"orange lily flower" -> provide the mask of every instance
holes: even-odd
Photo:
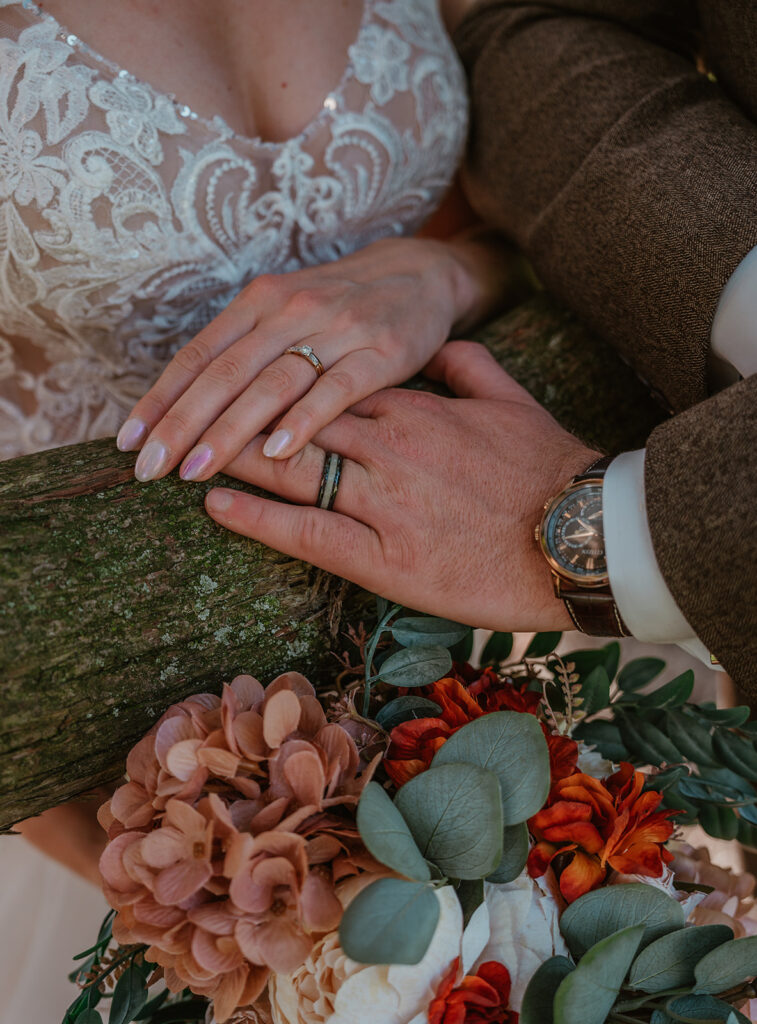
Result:
[[[645,777],[628,763],[622,763],[618,772],[602,782],[580,772],[560,780],[554,785],[546,807],[529,820],[529,828],[537,842],[529,854],[528,869],[532,877],[543,875],[555,858],[561,855],[560,890],[567,901],[571,902],[604,882],[610,868],[622,873],[658,877],[662,875],[664,866],[674,858],[663,846],[673,833],[673,826],[668,819],[674,811],[657,811],[662,794],[652,791],[642,793]]]
[[[518,1014],[507,1010],[510,995],[511,983],[509,972],[502,964],[492,961],[482,964],[474,975],[466,975],[458,986],[454,987],[454,982],[459,966],[459,958],[452,963],[427,1011],[429,1024],[518,1024]]]

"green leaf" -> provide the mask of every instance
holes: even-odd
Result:
[[[492,665],[496,665],[507,660],[511,653],[513,646],[513,633],[494,632],[486,643],[483,649],[481,659],[482,666]]]
[[[615,641],[602,648],[580,649],[563,655],[562,660],[566,665],[570,664],[574,665],[573,671],[577,676],[580,683],[600,664],[604,667],[610,680],[614,679],[619,658],[619,645]]]
[[[740,819],[737,837],[740,843],[745,846],[753,849],[757,849],[757,826],[753,825],[747,821]]]
[[[405,648],[389,656],[382,664],[378,674],[381,680],[394,686],[417,687],[428,685],[446,676],[451,669],[452,661],[448,650],[441,646],[421,646],[412,648]]]
[[[604,666],[598,664],[588,675],[581,684],[579,696],[583,701],[580,709],[588,715],[591,715],[607,707],[610,702],[610,680]]]
[[[644,925],[646,929],[640,946],[644,947],[664,935],[684,927],[684,913],[677,901],[660,890],[642,883],[629,883],[594,890],[582,896],[566,908],[560,920],[560,929],[573,955],[580,956],[589,948],[609,935],[627,926]]]
[[[526,863],[529,850],[529,838],[527,824],[523,822],[512,826],[506,826],[503,831],[503,851],[501,859],[496,869],[487,877],[487,881],[494,883],[502,884],[512,881],[520,875]]]
[[[439,902],[432,888],[423,884],[390,878],[371,883],[354,898],[345,911],[339,929],[340,944],[347,956],[360,963],[383,964],[417,964],[424,956],[432,939],[438,922],[440,910]]]
[[[704,995],[684,995],[669,1000],[666,1005],[666,1011],[673,1021],[689,1024],[728,1024],[731,1016],[735,1015],[737,1024],[750,1024],[749,1020],[733,1008],[729,1003]]]
[[[552,652],[557,646],[562,636],[562,632],[546,632],[542,633],[537,633],[530,642],[524,656],[530,658],[541,658]]]
[[[493,772],[469,763],[447,763],[439,765],[433,763],[430,769],[414,777],[401,788],[395,798],[395,804],[406,821],[423,856],[437,866],[448,877],[465,880],[482,878],[494,871],[502,856],[503,822],[497,777]]]
[[[643,687],[659,675],[665,667],[665,661],[661,659],[652,657],[644,657],[630,661],[624,665],[619,674],[617,680],[618,686],[625,692],[634,692]]]
[[[630,756],[622,740],[618,726],[613,722],[600,719],[590,722],[582,722],[574,729],[573,738],[579,739],[588,744],[595,746],[603,757],[616,763],[621,761],[628,760]]]
[[[134,966],[130,966],[126,969],[117,982],[113,992],[108,1024],[130,1024],[147,1001],[148,992],[143,973]]]
[[[618,994],[644,934],[644,926],[630,926],[603,939],[586,952],[573,972],[567,975],[560,984],[554,998],[554,1024],[604,1024]]]
[[[748,720],[751,712],[749,707],[742,705],[731,708],[726,708],[720,709],[703,705],[699,705],[696,709],[699,716],[704,718],[708,721],[717,724],[732,727],[740,726]]]
[[[653,1011],[650,1021],[650,1024],[675,1024],[672,1018],[662,1011],[657,1009]]]
[[[460,642],[449,649],[454,663],[464,663],[469,662],[472,653],[474,636],[474,632],[472,629]]]
[[[624,714],[617,719],[623,741],[634,756],[636,761],[658,766],[664,763],[675,763],[682,760],[681,754],[663,732],[651,723],[642,718]]]
[[[93,1008],[88,1008],[80,1015],[75,1018],[77,1024],[103,1024],[102,1018],[99,1012]]]
[[[449,648],[460,642],[471,631],[471,627],[446,619],[428,616],[400,617],[391,625],[391,631],[394,638],[401,645],[408,648],[423,646],[438,646]]]
[[[663,936],[652,943],[641,952],[632,965],[628,981],[630,987],[648,993],[655,993],[670,989],[694,985],[694,970],[697,964],[705,955],[724,943],[733,939],[733,930],[723,924],[680,929]]]
[[[680,765],[661,771],[657,774],[648,776],[645,783],[644,790],[653,790],[659,792],[663,792],[677,785],[682,779],[690,777],[689,769],[683,765]]]
[[[639,707],[680,707],[690,698],[695,682],[693,670],[689,669],[666,684],[638,698]]]
[[[357,823],[361,837],[369,851],[377,860],[401,874],[417,881],[428,881],[431,877],[429,867],[414,840],[410,830],[400,812],[381,786],[374,782],[369,782],[362,792],[357,809]]]
[[[576,968],[565,956],[554,956],[540,965],[530,980],[524,994],[520,1011],[519,1024],[554,1024],[553,1007],[555,994],[562,980]]]
[[[753,781],[757,781],[757,754],[752,743],[748,742],[727,729],[716,728],[712,736],[713,748],[716,755],[726,767],[741,776]]]
[[[700,806],[698,818],[701,826],[707,833],[715,838],[728,841],[736,838],[738,831],[738,818],[731,808],[710,803],[705,803]]]
[[[690,824],[695,823],[698,819],[700,804],[693,803],[682,796],[677,786],[673,786],[664,791],[664,798],[661,805],[667,809],[675,812],[675,820],[680,823],[685,824]]]
[[[702,958],[695,968],[696,993],[718,993],[727,991],[757,976],[757,935],[726,942]]]
[[[460,881],[455,885],[455,890],[463,912],[463,927],[466,927],[475,911],[484,901],[484,879],[476,879],[474,880]]]
[[[739,817],[754,825],[757,825],[757,805],[748,805],[740,807],[738,811]]]
[[[526,820],[542,808],[548,796],[550,783],[550,772],[548,748],[537,719],[532,715],[509,711],[500,711],[485,715],[464,726],[452,735],[437,752],[432,762],[433,767],[451,762],[463,762],[493,771],[499,781],[502,799],[502,819],[504,825],[516,824]]]
[[[717,760],[714,754],[710,732],[692,715],[682,712],[670,710],[665,713],[665,725],[668,736],[676,747],[686,759],[696,764],[708,766],[718,764]]]
[[[149,1020],[154,1013],[165,1003],[170,994],[169,989],[164,989],[146,1003],[142,1010],[134,1017],[135,1021]]]
[[[441,712],[441,707],[433,701],[417,695],[407,695],[393,699],[383,706],[377,714],[375,720],[386,732],[390,732],[394,728],[405,721],[422,718],[437,717]]]

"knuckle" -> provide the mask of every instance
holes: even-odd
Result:
[[[282,279],[280,275],[272,274],[261,274],[253,279],[243,290],[245,297],[253,300],[262,298],[273,297],[282,290]]]
[[[294,316],[303,317],[311,316],[320,312],[326,304],[326,299],[320,290],[309,288],[299,290],[292,295],[288,303],[288,309]]]
[[[336,367],[329,371],[327,377],[328,381],[333,390],[341,396],[351,398],[355,393],[355,382],[353,376],[347,371]]]
[[[235,357],[225,354],[216,358],[210,363],[205,371],[208,380],[214,384],[232,388],[240,386],[244,379],[245,374],[243,368]]]
[[[313,549],[319,547],[323,534],[323,530],[320,518],[311,510],[306,510],[303,514],[299,526],[300,541],[304,549]]]
[[[172,360],[174,366],[192,375],[196,375],[203,371],[212,360],[212,356],[204,339],[200,335],[185,346],[177,351]]]
[[[165,434],[172,437],[188,435],[193,432],[193,425],[189,416],[179,407],[172,407],[163,418],[161,434]]]
[[[294,391],[296,386],[292,374],[285,368],[277,364],[272,364],[264,369],[260,374],[257,381],[258,385],[264,392],[277,396],[287,395]]]

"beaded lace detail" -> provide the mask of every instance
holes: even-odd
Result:
[[[260,273],[283,272],[336,259],[382,237],[413,233],[437,206],[459,163],[468,120],[464,77],[433,0],[366,0],[361,27],[339,86],[327,96],[319,113],[298,136],[277,144],[237,135],[219,118],[204,120],[175,98],[158,91],[110,63],[28,1],[0,0],[0,458],[113,434],[136,399],[147,390],[171,355],[227,305],[241,287]]]

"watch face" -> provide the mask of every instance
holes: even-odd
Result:
[[[586,483],[568,491],[547,510],[542,528],[543,543],[548,555],[560,572],[586,585],[600,585],[607,582],[607,570],[603,529],[602,483]]]

